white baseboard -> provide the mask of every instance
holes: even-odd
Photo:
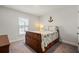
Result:
[[[17,39],[15,40],[11,40],[10,43],[22,40],[24,39]]]
[[[67,40],[60,40],[64,43],[66,43],[71,45],[78,46],[78,44],[74,42],[71,42]]]

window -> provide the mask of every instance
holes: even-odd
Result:
[[[25,31],[28,31],[29,24],[29,20],[25,18],[19,17],[19,34],[25,34]]]

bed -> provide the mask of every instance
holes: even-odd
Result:
[[[57,29],[53,29],[51,32],[50,28],[48,31],[26,31],[25,40],[25,44],[32,48],[34,50],[39,53],[44,53],[45,52],[55,44],[58,42],[59,42],[59,30]]]

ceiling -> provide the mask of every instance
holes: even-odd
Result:
[[[45,14],[50,12],[53,11],[61,9],[65,7],[66,7],[68,6],[58,5],[4,5],[4,7],[6,7],[17,10],[23,12],[31,14],[38,16],[40,16],[45,15]]]

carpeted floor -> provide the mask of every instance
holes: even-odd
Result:
[[[77,53],[78,51],[77,52],[77,48],[78,47],[74,46],[64,43],[59,42],[57,43],[48,50],[47,53]],[[37,53],[27,45],[25,45],[24,41],[19,41],[11,43],[10,48],[10,53]]]

